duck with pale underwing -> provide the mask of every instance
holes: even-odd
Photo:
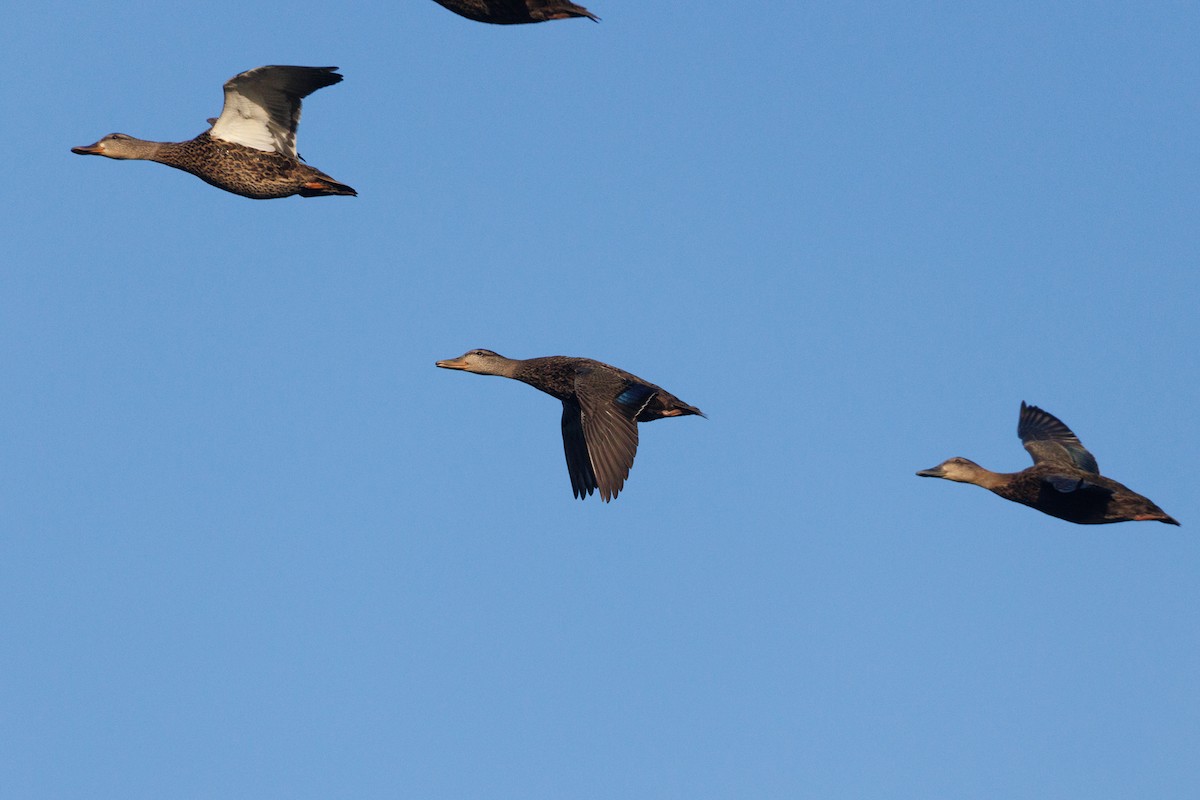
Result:
[[[1016,473],[995,473],[965,458],[952,458],[933,468],[916,472],[918,476],[939,478],[978,485],[1008,500],[1029,506],[1049,515],[1080,524],[1100,524],[1130,521],[1155,521],[1175,525],[1181,524],[1147,498],[1100,474],[1096,460],[1071,430],[1057,418],[1037,407],[1021,403],[1017,434],[1035,462],[1033,466]]]
[[[597,17],[585,8],[567,0],[434,0],[440,5],[468,19],[480,22],[503,25],[534,23],[578,17],[599,21]]]
[[[109,158],[153,161],[186,171],[223,190],[253,199],[270,199],[291,196],[357,195],[354,189],[303,162],[296,149],[296,133],[301,111],[301,100],[319,89],[340,82],[344,77],[336,72],[337,67],[264,66],[238,74],[224,84],[224,104],[220,116],[209,120],[210,128],[191,140],[180,142],[145,141],[122,133],[111,133],[92,145],[71,148],[75,154],[104,156]]]
[[[567,466],[574,496],[582,500],[597,490],[606,503],[620,492],[633,464],[638,444],[638,423],[678,416],[693,415],[706,416],[697,408],[685,403],[660,387],[618,368],[592,359],[560,356],[512,360],[489,350],[474,349],[456,358],[436,362],[437,367],[511,378],[528,384],[560,400],[563,408],[561,427]]]

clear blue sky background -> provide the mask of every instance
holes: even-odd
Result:
[[[5,254],[0,276],[0,352],[4,373],[0,474],[0,784],[10,798],[1193,798],[1200,782],[1200,492],[1197,488],[1200,10],[1192,3],[740,3],[591,0],[602,24],[579,20],[507,29],[470,23],[427,1],[21,4],[4,12]],[[68,150],[114,130],[167,141],[193,137],[220,109],[223,80],[268,63],[340,66],[347,80],[308,98],[299,151],[361,197],[248,201],[160,165],[75,157]],[[518,383],[437,370],[432,363],[475,346],[514,356],[585,355],[619,365],[663,386],[711,415],[647,424],[627,490],[611,505],[571,498],[554,400]],[[1075,429],[1107,474],[1150,496],[1184,525],[1073,526],[968,487],[913,476],[953,454],[1005,471],[1028,465],[1014,431],[1021,399],[1045,407]]]

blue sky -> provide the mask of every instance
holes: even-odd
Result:
[[[7,256],[0,272],[0,351],[6,374],[0,469],[1,783],[13,797],[1012,798],[1191,798],[1200,779],[1200,584],[1196,581],[1198,336],[1200,11],[1186,4],[720,4],[592,0],[601,20],[500,28],[467,22],[426,0],[333,4],[188,3],[168,13],[136,5],[21,4],[6,14]],[[308,98],[297,144],[309,162],[359,190],[360,197],[248,201],[159,165],[75,157],[68,150],[115,131],[166,141],[191,138],[220,110],[222,81],[259,64],[338,65],[347,79]],[[658,383],[710,415],[645,424],[631,480],[613,504],[572,499],[554,400],[515,382],[436,370],[432,363],[476,346],[518,357],[557,354],[597,357]],[[1150,497],[1184,525],[1073,526],[971,488],[912,475],[956,454],[1002,471],[1028,465],[1014,430],[1022,399],[1060,416],[1097,457],[1102,471]]]

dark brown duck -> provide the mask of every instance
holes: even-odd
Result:
[[[435,362],[436,366],[487,375],[499,375],[524,382],[560,400],[563,406],[562,431],[566,461],[574,495],[582,500],[598,489],[602,499],[607,503],[620,492],[633,464],[638,443],[637,423],[684,415],[705,415],[698,409],[685,403],[660,387],[618,368],[592,359],[558,356],[511,360],[490,350],[474,349],[457,358]]]
[[[462,16],[475,21],[496,24],[519,24],[543,22],[552,20],[582,17],[597,21],[597,17],[583,7],[566,0],[434,0],[444,7]]]
[[[119,159],[150,160],[186,171],[219,188],[251,199],[270,199],[291,196],[356,195],[355,190],[303,162],[297,153],[295,141],[303,98],[321,88],[340,82],[344,76],[335,73],[336,67],[264,66],[239,74],[224,84],[224,107],[219,117],[209,120],[211,129],[185,142],[150,142],[120,133],[111,133],[92,145],[71,148],[74,153]]]
[[[1100,474],[1096,460],[1067,426],[1051,414],[1022,402],[1017,433],[1034,462],[1033,466],[1017,473],[994,473],[965,458],[952,458],[933,468],[917,472],[917,476],[942,478],[981,486],[1008,500],[1029,506],[1049,515],[1080,524],[1102,524],[1129,521],[1157,521],[1174,525],[1180,524],[1147,498]]]

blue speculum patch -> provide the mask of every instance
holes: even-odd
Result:
[[[621,392],[616,399],[617,403],[633,411],[639,411],[652,395],[654,390],[648,387],[640,385],[632,385]]]

